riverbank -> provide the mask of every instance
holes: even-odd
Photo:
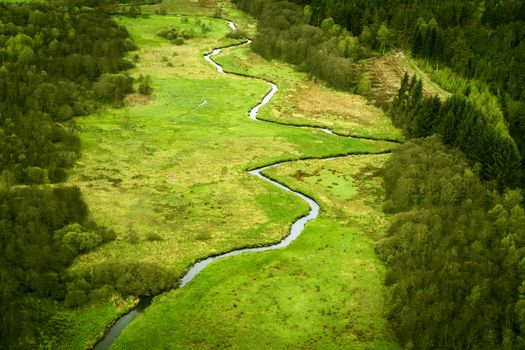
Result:
[[[167,43],[154,35],[162,29],[183,24],[181,16],[132,19],[121,19],[141,48],[139,52],[140,59],[135,74],[151,75],[155,92],[155,98],[146,105],[132,105],[122,110],[113,110],[78,121],[84,152],[75,175],[95,217],[108,226],[116,229],[120,239],[85,257],[74,267],[79,270],[114,261],[155,263],[179,276],[195,259],[239,247],[276,241],[285,234],[290,222],[306,210],[305,205],[295,198],[247,174],[245,169],[287,159],[310,157],[324,157],[336,154],[380,151],[392,147],[386,143],[339,138],[319,131],[253,122],[247,118],[247,112],[269,88],[263,82],[229,76],[220,76],[204,63],[201,56],[206,50],[230,43],[224,36],[229,30],[224,21],[202,17],[200,21],[210,25],[210,32],[179,47]],[[226,270],[243,276],[248,272],[234,262]],[[130,229],[137,233],[140,241],[132,243],[127,239]],[[147,240],[152,231],[160,236],[161,240]],[[186,25],[197,25],[195,17],[187,17]],[[381,276],[374,275],[376,286],[381,286]],[[146,333],[146,337],[154,337],[154,333]],[[197,280],[208,278],[204,275]]]

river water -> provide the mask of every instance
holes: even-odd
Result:
[[[207,266],[214,261],[225,258],[247,253],[254,253],[284,248],[297,238],[303,231],[306,223],[314,219],[319,215],[320,207],[314,200],[298,192],[292,190],[286,186],[265,176],[261,172],[266,169],[276,166],[283,163],[277,163],[248,171],[249,173],[259,178],[272,184],[280,189],[294,194],[306,202],[310,206],[310,210],[308,214],[296,220],[291,226],[289,234],[279,242],[272,245],[250,248],[244,248],[235,250],[219,255],[206,258],[195,263],[188,271],[181,280],[178,287],[182,288]],[[117,320],[104,337],[94,348],[96,350],[105,350],[109,348],[127,325],[146,308],[150,305],[152,299],[145,299],[139,303],[139,305]],[[277,85],[272,82],[268,82],[271,89],[263,98],[259,104],[250,110],[248,116],[250,119],[257,120],[258,113],[260,108],[270,102],[272,98],[278,90]],[[223,50],[223,48],[216,48],[203,57],[209,63],[221,74],[234,74],[232,73],[225,73],[223,67],[216,63],[212,58]],[[246,42],[228,47],[231,48],[246,45],[252,41],[248,40]],[[230,21],[227,25],[233,30],[237,30],[237,27]],[[323,131],[333,134],[329,129],[323,129]]]

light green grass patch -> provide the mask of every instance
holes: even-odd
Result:
[[[402,140],[401,132],[393,127],[389,118],[379,109],[371,105],[361,96],[334,90],[311,82],[306,74],[296,71],[293,66],[279,61],[268,62],[245,46],[241,48],[228,49],[219,55],[216,59],[226,70],[279,81],[280,94],[276,96],[273,104],[261,108],[261,118],[267,120],[290,124],[327,127],[339,134],[384,139]]]
[[[356,191],[355,187],[353,184],[352,180],[344,179],[347,181],[342,182],[339,175],[329,170],[323,169],[319,174],[311,175],[304,178],[304,181],[310,184],[318,184],[323,186],[324,192],[329,192],[334,195],[338,196],[344,199],[348,199],[354,195]]]
[[[383,313],[384,269],[375,253],[373,242],[383,232],[386,220],[381,211],[381,181],[376,171],[388,156],[352,156],[339,159],[322,161],[316,160],[287,163],[268,170],[268,174],[293,187],[310,194],[316,193],[323,210],[320,217],[308,224],[303,234],[286,249],[263,253],[247,254],[214,262],[185,287],[156,298],[154,304],[125,330],[113,348],[118,349],[183,349],[187,348],[278,349],[398,349]],[[325,186],[306,177],[299,179],[295,175],[305,169],[318,175],[319,180],[325,178],[328,170],[344,186],[354,187],[354,194],[346,198],[323,193]],[[369,208],[366,210],[353,210],[353,206]]]
[[[118,18],[141,46],[139,50],[140,59],[132,74],[151,75],[154,93],[149,103],[130,105],[122,109],[111,109],[76,121],[82,146],[82,157],[70,175],[70,182],[79,185],[95,221],[117,231],[117,240],[81,257],[73,266],[72,270],[85,270],[102,263],[155,263],[179,277],[196,259],[241,247],[278,241],[286,234],[293,219],[307,211],[307,205],[296,197],[247,173],[247,169],[284,160],[328,156],[350,153],[380,152],[394,147],[389,143],[334,137],[321,131],[277,125],[248,119],[248,112],[269,89],[268,84],[261,81],[220,74],[202,59],[202,54],[233,40],[224,38],[229,29],[225,20],[209,19],[212,31],[187,42],[181,46],[174,46],[155,34],[163,29],[183,22],[178,16],[151,17],[147,18]],[[141,241],[134,245],[125,239],[130,230],[137,232]],[[298,78],[283,71],[283,82],[278,80],[279,72],[275,70],[276,83],[284,85],[286,80]],[[161,241],[147,241],[147,236],[153,232],[161,237]],[[234,274],[244,271],[242,266],[227,267]],[[186,25],[196,25],[191,17]],[[257,298],[254,294],[247,294],[245,298]]]

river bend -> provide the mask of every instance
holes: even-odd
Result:
[[[300,198],[310,206],[310,210],[308,214],[296,220],[291,226],[289,234],[279,242],[271,245],[249,248],[242,248],[214,256],[209,257],[198,261],[190,268],[180,281],[178,288],[182,288],[212,262],[221,259],[238,255],[245,253],[253,253],[279,249],[286,247],[302,233],[306,224],[317,217],[320,211],[320,206],[312,199],[262,174],[263,170],[276,166],[285,162],[277,163],[250,170],[249,173],[263,180],[268,182],[282,190],[292,193]],[[151,303],[151,299],[146,299],[128,313],[118,319],[101,341],[95,345],[94,350],[105,350],[109,348],[120,334],[125,327]],[[248,117],[253,120],[257,120],[258,114],[261,107],[267,104],[278,91],[278,87],[275,83],[262,79],[251,77],[266,82],[270,85],[270,90],[256,106],[249,111]],[[203,56],[204,60],[210,64],[221,74],[241,75],[224,71],[223,67],[213,60],[212,57],[220,53],[223,49],[237,47],[249,44],[251,42],[248,38],[245,42],[222,48],[217,48],[208,53]],[[329,129],[317,127],[309,127],[314,129],[318,129],[335,136],[340,136],[335,134]],[[233,22],[229,21],[228,26],[234,31],[238,29]]]

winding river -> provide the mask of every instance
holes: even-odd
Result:
[[[285,162],[280,162],[269,165],[248,171],[249,173],[285,191],[290,192],[302,199],[310,206],[310,210],[308,214],[296,220],[291,226],[289,234],[278,243],[271,245],[252,248],[246,248],[238,249],[225,253],[207,258],[199,261],[194,264],[183,277],[180,282],[178,288],[182,288],[189,282],[207,266],[214,261],[225,258],[245,253],[254,253],[283,248],[287,246],[299,236],[303,231],[306,223],[314,219],[319,215],[320,207],[314,200],[298,192],[292,190],[288,187],[278,182],[267,177],[261,173],[264,170],[278,165]],[[151,304],[151,299],[144,299],[135,308],[120,318],[115,323],[101,341],[95,345],[94,350],[104,350],[109,348],[127,325],[147,307]],[[259,78],[249,77],[255,79],[268,82],[271,88],[258,105],[250,110],[248,116],[250,119],[257,120],[258,113],[260,108],[269,102],[278,90],[277,85],[272,82]],[[251,42],[248,38],[245,42],[221,48],[217,48],[204,55],[204,59],[214,67],[218,73],[224,74],[241,75],[224,71],[223,67],[214,61],[211,57],[218,54],[224,49],[237,47],[249,44]],[[325,128],[312,126],[304,126],[313,129],[318,129],[334,136],[344,136],[336,134],[330,130]],[[237,30],[235,24],[230,21],[227,23],[232,30]]]

